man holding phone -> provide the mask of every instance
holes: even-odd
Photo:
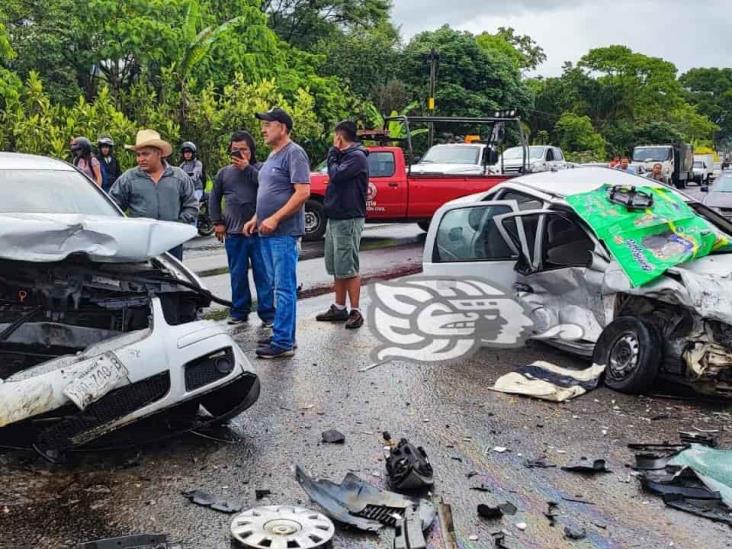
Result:
[[[251,309],[252,299],[249,284],[248,270],[250,261],[257,295],[257,313],[265,326],[271,326],[275,315],[273,300],[273,288],[266,271],[262,255],[260,239],[257,234],[243,235],[243,226],[254,217],[258,190],[258,174],[256,158],[256,145],[251,135],[243,131],[236,131],[231,137],[229,147],[231,164],[217,172],[209,200],[209,211],[215,227],[215,234],[219,241],[224,242],[227,255],[232,291],[232,306],[228,323],[234,325],[246,323]],[[226,207],[222,209],[222,197]]]

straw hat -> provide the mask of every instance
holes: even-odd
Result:
[[[161,139],[160,134],[154,130],[144,129],[137,132],[135,145],[125,145],[125,148],[129,150],[136,151],[145,147],[154,147],[160,149],[163,157],[169,157],[172,153],[172,146],[167,142]]]

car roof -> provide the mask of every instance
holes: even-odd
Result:
[[[19,153],[4,152],[0,152],[0,170],[45,170],[68,171],[74,171],[74,168],[66,162],[56,159],[43,156]]]

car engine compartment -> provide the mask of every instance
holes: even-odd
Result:
[[[38,263],[0,259],[0,380],[38,364],[62,355],[74,354],[93,344],[130,332],[148,328],[150,320],[150,301],[152,297],[160,297],[165,319],[171,326],[198,320],[201,309],[211,303],[207,291],[197,290],[197,285],[180,279],[174,268],[157,259],[133,263],[96,263],[83,256],[71,256],[64,261],[53,263]]]

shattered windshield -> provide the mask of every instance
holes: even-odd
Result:
[[[478,164],[480,155],[481,148],[476,146],[459,146],[435,145],[429,149],[425,155],[419,163],[421,164],[428,163],[451,164]]]
[[[0,170],[0,213],[46,213],[100,215],[105,216],[120,216],[119,211],[82,175],[75,171],[45,170]]]
[[[635,162],[659,162],[666,161],[671,159],[671,148],[667,147],[640,147],[634,149],[632,160]]]
[[[504,151],[503,156],[504,160],[514,160],[523,158],[523,147],[512,147]],[[532,146],[528,148],[528,158],[531,160],[535,160],[543,158],[545,147],[541,146]]]

